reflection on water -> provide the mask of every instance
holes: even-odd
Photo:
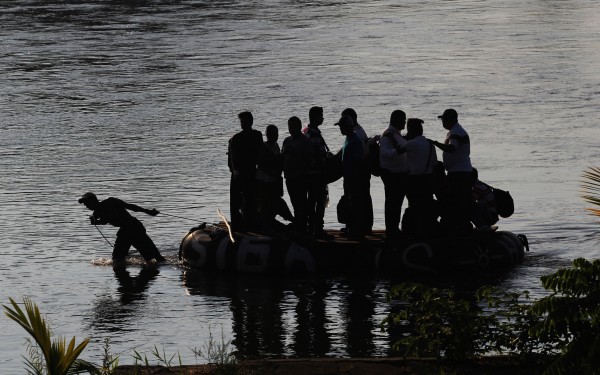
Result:
[[[381,330],[381,322],[395,307],[386,300],[386,294],[390,287],[406,280],[399,279],[395,280],[364,277],[349,277],[298,279],[286,279],[254,275],[224,275],[184,269],[181,276],[183,285],[189,295],[224,298],[231,312],[233,344],[241,355],[252,358],[275,357],[313,357],[336,356],[365,357],[392,355],[390,344],[398,339],[402,332],[395,330],[389,333]],[[498,271],[466,275],[460,275],[442,280],[425,279],[420,281],[438,287],[452,288],[459,291],[465,299],[475,301],[475,295],[478,288],[485,285],[501,285],[515,270],[496,270]]]
[[[240,354],[253,358],[290,356],[295,357],[320,357],[330,355],[360,357],[384,355],[389,350],[387,336],[379,330],[379,324],[386,311],[385,292],[388,287],[385,281],[358,279],[302,279],[294,280],[257,276],[225,276],[184,270],[182,277],[184,286],[191,295],[226,297],[232,314],[232,326],[233,342]]]
[[[159,270],[154,267],[142,267],[135,276],[130,275],[132,271],[128,269],[123,265],[113,267],[114,275],[119,285],[116,292],[117,298],[109,296],[100,296],[93,302],[94,306],[90,318],[90,328],[101,331],[106,331],[114,334],[124,330],[130,330],[131,320],[143,319],[142,311],[147,311],[148,307],[146,301],[149,292],[148,290],[151,284],[159,274]]]

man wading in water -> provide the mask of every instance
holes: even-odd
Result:
[[[152,259],[158,262],[163,262],[167,260],[162,256],[154,243],[146,233],[146,229],[141,222],[127,211],[142,212],[155,217],[159,212],[156,209],[148,210],[133,204],[130,204],[116,198],[110,197],[100,202],[94,193],[88,192],[83,195],[77,202],[84,205],[93,212],[89,219],[92,225],[102,225],[109,224],[120,228],[117,233],[117,237],[113,249],[112,257],[113,263],[123,263],[128,253],[131,246],[135,247],[145,259],[147,263],[151,263]]]

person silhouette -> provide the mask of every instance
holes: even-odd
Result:
[[[458,115],[455,109],[449,108],[444,111],[442,115],[438,116],[442,121],[443,127],[448,131],[444,143],[434,141],[433,144],[442,150],[443,161],[447,174],[447,180],[449,191],[449,198],[444,211],[441,222],[446,230],[456,233],[462,233],[467,232],[473,229],[470,220],[470,214],[473,203],[472,194],[472,186],[474,181],[472,167],[470,157],[470,140],[468,134],[458,121]]]
[[[260,221],[263,231],[272,232],[278,232],[285,228],[285,225],[279,222],[276,218],[277,214],[287,221],[293,221],[293,217],[283,197],[283,180],[281,175],[283,170],[283,156],[277,142],[278,136],[278,128],[274,125],[268,125],[266,129],[266,140],[259,151],[258,164],[258,168],[256,172],[256,195],[258,203],[258,210]]]
[[[128,255],[131,246],[137,249],[147,263],[151,263],[153,259],[157,262],[163,262],[167,260],[160,254],[158,249],[146,232],[144,225],[127,211],[142,212],[152,216],[156,216],[160,212],[155,209],[149,210],[113,197],[100,201],[95,194],[91,192],[87,192],[77,201],[93,212],[90,218],[91,225],[102,225],[109,224],[120,228],[117,233],[117,237],[113,248],[112,257],[113,263],[123,262]]]
[[[363,188],[367,190],[368,194],[363,194],[363,197],[366,201],[363,207],[364,209],[363,215],[365,215],[364,219],[367,227],[367,232],[371,234],[372,230],[374,217],[372,199],[370,193],[370,187],[371,173],[362,173],[361,175],[360,182]],[[341,116],[349,116],[353,121],[354,126],[353,130],[363,144],[363,150],[364,158],[366,158],[369,150],[368,143],[370,139],[362,126],[358,122],[356,111],[352,108],[346,108],[341,114]]]
[[[242,130],[234,135],[229,141],[228,154],[228,165],[231,173],[230,192],[230,210],[232,227],[234,231],[240,231],[252,229],[256,226],[257,222],[258,209],[255,194],[255,175],[257,168],[259,151],[263,145],[263,137],[260,131],[252,129],[253,123],[253,117],[251,112],[246,111],[238,114]]]
[[[386,233],[387,238],[394,238],[399,236],[401,232],[399,228],[401,220],[402,207],[406,193],[407,187],[408,170],[407,157],[405,153],[399,151],[399,148],[407,143],[401,132],[405,127],[406,119],[406,115],[404,111],[400,110],[394,110],[391,114],[388,128],[384,131],[380,138],[380,157],[381,177],[384,187],[384,192],[385,198],[384,209]]]
[[[288,129],[290,136],[283,141],[284,169],[284,174],[287,189],[294,212],[293,228],[297,231],[303,233],[307,233],[307,214],[308,192],[309,187],[307,178],[308,170],[308,165],[307,160],[311,160],[312,150],[312,146],[310,140],[302,134],[302,125],[301,121],[298,117],[294,116],[288,120]]]
[[[325,209],[328,198],[328,188],[327,177],[325,171],[325,159],[331,154],[321,132],[318,127],[322,124],[324,119],[322,107],[315,106],[310,108],[309,113],[309,123],[307,127],[303,129],[303,132],[310,141],[312,146],[312,157],[309,164],[308,175],[308,209],[307,213],[308,223],[308,231],[317,238],[324,239],[330,239],[331,235],[324,231],[324,219]]]
[[[343,185],[344,195],[348,197],[349,207],[349,216],[347,219],[347,232],[348,236],[357,237],[362,237],[370,232],[370,227],[368,217],[365,213],[367,211],[368,201],[370,198],[368,186],[365,183],[364,173],[369,173],[366,169],[364,161],[364,151],[363,144],[358,135],[353,130],[354,124],[351,116],[342,116],[336,124],[340,129],[340,133],[346,137],[342,152]]]

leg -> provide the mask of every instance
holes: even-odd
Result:
[[[135,235],[133,245],[147,262],[152,261],[150,260],[154,259],[159,262],[167,260],[160,254],[158,249],[152,240],[147,234],[144,228],[140,229],[138,231]]]
[[[384,184],[385,200],[384,211],[385,217],[386,235],[391,236],[398,235],[400,231],[399,227],[400,223],[401,211],[405,193],[405,185],[400,174],[394,173],[387,171],[383,171],[381,176]]]
[[[294,218],[294,217],[289,208],[286,202],[283,198],[279,197],[278,198],[276,204],[276,214],[280,216],[287,221],[293,222]]]
[[[327,196],[327,185],[321,175],[312,175],[309,180],[308,195],[308,212],[307,210],[308,228],[309,232],[312,233],[323,230],[323,221]]]
[[[300,232],[306,232],[307,226],[307,213],[306,209],[307,205],[307,187],[306,182],[300,179],[286,179],[286,186],[288,191],[294,212],[294,218],[293,223],[296,230]]]
[[[429,175],[417,175],[408,177],[408,184],[407,195],[409,206],[413,212],[414,216],[414,224],[415,234],[421,235],[425,235],[433,231],[433,215],[433,194],[431,191],[429,181]]]
[[[243,230],[244,225],[243,220],[242,213],[241,215],[242,204],[241,187],[238,178],[235,178],[232,173],[230,181],[230,205],[231,225],[233,231],[238,231]]]
[[[124,261],[127,256],[128,256],[129,250],[132,244],[131,236],[129,232],[122,227],[117,233],[117,237],[113,248],[112,257],[113,261]]]
[[[448,175],[449,190],[450,188],[449,215],[451,229],[455,231],[462,232],[473,229],[470,221],[470,215],[473,201],[472,196],[472,173],[468,172],[450,172]]]
[[[353,235],[363,235],[361,225],[361,215],[362,217],[360,198],[360,188],[357,186],[359,182],[352,178],[344,177],[343,183],[344,193],[348,198],[349,204],[349,213],[347,221],[348,234]]]
[[[361,175],[357,177],[355,194],[358,208],[357,210],[359,214],[358,230],[360,234],[368,234],[372,232],[373,217],[372,202],[370,194],[370,175]]]
[[[256,197],[255,180],[253,176],[246,176],[241,179],[242,205],[242,214],[245,225],[247,230],[252,228],[256,226],[257,222],[258,212],[257,202]]]
[[[365,184],[364,188],[365,188],[364,194],[365,204],[364,208],[365,212],[365,228],[368,234],[372,232],[373,223],[374,219],[373,208],[372,198],[370,194],[370,184],[371,176],[369,172],[365,179]]]

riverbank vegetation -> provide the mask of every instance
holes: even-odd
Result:
[[[551,294],[536,301],[530,301],[527,292],[501,293],[490,287],[481,288],[473,298],[460,298],[453,290],[442,290],[418,284],[404,284],[396,286],[390,293],[390,299],[398,303],[398,310],[384,319],[383,326],[390,331],[396,330],[400,338],[392,345],[404,357],[435,357],[439,362],[457,363],[479,359],[491,355],[501,355],[509,357],[516,363],[538,363],[544,374],[600,374],[600,260],[575,259],[571,268],[559,269],[556,273],[541,277],[542,284]]]

